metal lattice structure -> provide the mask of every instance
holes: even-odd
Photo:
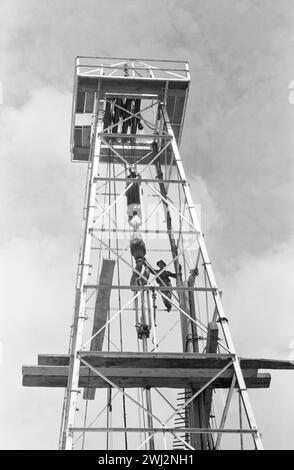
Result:
[[[69,353],[64,355],[39,355],[37,367],[24,367],[24,386],[66,387],[60,437],[60,448],[141,449],[161,449],[178,448],[202,450],[226,448],[263,448],[248,395],[248,388],[269,387],[271,375],[257,372],[259,368],[273,368],[273,361],[238,358],[235,349],[199,221],[199,215],[193,203],[179,148],[190,82],[189,68],[186,62],[155,61],[132,59],[76,58],[71,141],[72,160],[88,164],[84,211],[83,239],[79,259],[74,317],[71,329]],[[165,289],[158,282],[162,270],[139,272],[129,245],[135,233],[146,245],[146,263],[153,267],[161,257],[175,276],[174,284]],[[135,183],[139,188],[141,225],[134,228],[128,219],[127,194]],[[135,180],[128,177],[130,169],[136,175]],[[129,280],[135,275],[135,284]]]

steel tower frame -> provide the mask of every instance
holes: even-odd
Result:
[[[84,349],[82,339],[83,326],[86,318],[85,310],[90,261],[90,250],[92,238],[91,229],[94,223],[94,214],[100,151],[102,142],[106,144],[121,160],[122,158],[111,144],[107,142],[106,138],[113,137],[112,133],[103,135],[103,121],[104,101],[101,97],[99,87],[94,112],[95,118],[93,124],[91,138],[90,176],[88,188],[85,229],[81,258],[80,262],[81,268],[74,322],[72,336],[72,343],[70,353],[71,359],[70,364],[63,433],[64,437],[63,448],[71,449],[75,422],[75,414],[77,398],[79,391],[79,370],[81,363],[87,366],[93,373],[98,375],[111,385],[116,386],[81,356],[81,351]],[[260,437],[254,417],[242,372],[228,326],[228,321],[224,314],[220,293],[218,289],[196,212],[193,203],[176,140],[174,134],[166,108],[165,101],[158,103],[161,110],[154,137],[156,141],[167,142],[171,146],[179,176],[179,183],[183,189],[191,221],[190,225],[193,233],[198,241],[200,253],[204,263],[209,284],[211,288],[215,304],[216,318],[221,324],[228,353],[233,355],[233,359],[204,386],[202,391],[212,383],[223,372],[232,364],[235,375],[231,382],[238,384],[241,397],[255,444],[256,448],[261,449],[262,445]],[[160,196],[164,204],[176,208],[161,194]],[[199,395],[199,390],[194,394],[194,398]],[[154,159],[159,158],[159,151]],[[230,392],[228,401],[232,398]],[[133,75],[136,71],[132,67]],[[142,181],[142,173],[139,173]],[[182,310],[182,314],[187,313]],[[190,399],[186,401],[186,406]],[[224,412],[228,406],[227,403]]]
[[[24,368],[24,386],[66,386],[60,436],[60,450],[75,448],[74,436],[78,433],[84,444],[86,434],[99,433],[107,437],[107,448],[113,434],[122,433],[128,449],[128,436],[135,433],[141,439],[137,448],[169,448],[171,435],[176,447],[199,450],[220,448],[225,435],[238,435],[241,450],[247,444],[258,450],[263,448],[247,389],[269,386],[269,374],[259,374],[258,369],[273,366],[264,360],[240,359],[236,352],[202,231],[179,150],[190,80],[189,69],[187,62],[153,61],[134,59],[77,58],[76,65],[71,142],[73,160],[88,161],[85,197],[83,238],[79,257],[74,314],[68,355],[40,355],[37,368]],[[136,270],[129,252],[129,240],[133,228],[124,228],[122,221],[126,217],[119,209],[125,206],[125,195],[134,182],[127,177],[127,170],[135,169],[141,193],[143,225],[140,229],[140,237],[148,237],[148,254],[170,256],[166,269],[175,268],[176,285],[164,291],[157,282],[160,272],[149,277]],[[86,418],[88,403],[95,398],[95,388],[107,390],[106,404],[97,415],[107,414],[106,426],[94,427]],[[168,345],[166,350],[160,345],[173,328],[168,315],[177,315],[177,335],[182,349]],[[121,396],[123,401],[123,426],[116,424],[119,420],[112,417],[111,410],[115,396]],[[131,343],[128,325],[133,316],[138,350],[123,348],[123,336]],[[138,411],[139,425],[127,424],[127,403],[132,403]],[[156,408],[152,389],[171,411],[163,416]],[[122,131],[124,122],[142,122],[142,129],[135,132]],[[133,287],[125,278],[133,271],[145,282]],[[82,401],[86,408],[83,425],[77,425],[77,411]],[[140,100],[140,110],[126,109],[122,100]],[[171,303],[172,314],[160,311],[158,305],[165,299]],[[218,417],[213,406],[217,394],[225,388],[227,393],[218,404]],[[144,214],[148,197],[157,200],[156,208]],[[178,405],[173,403],[165,389],[178,390]],[[106,120],[109,108],[120,115],[120,121]],[[159,228],[153,224],[158,209],[164,216]],[[87,122],[89,145],[83,145],[83,126]],[[82,126],[82,148],[77,151],[77,132]],[[158,323],[162,324],[163,337],[158,341]],[[206,312],[206,319],[199,315],[203,304]],[[77,117],[77,106],[84,108]],[[162,444],[155,440],[162,435]],[[101,258],[101,253],[107,253],[107,258]],[[90,276],[98,278],[90,283]],[[84,387],[84,401],[80,395]],[[114,292],[118,294],[118,299],[113,299]],[[235,421],[226,429],[226,423]],[[136,399],[132,392],[138,390]]]

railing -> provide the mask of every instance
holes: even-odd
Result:
[[[78,56],[76,59],[76,74],[79,76],[124,78],[160,80],[185,81],[190,81],[189,65],[187,61],[160,60],[148,59],[124,58],[115,58]]]

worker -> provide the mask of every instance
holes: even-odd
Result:
[[[129,76],[129,72],[128,63],[124,63],[123,66],[124,76],[127,77]]]
[[[112,121],[111,123],[113,126],[111,133],[115,133],[114,134],[118,133],[118,127],[120,120],[121,115],[123,111],[122,110],[121,108],[123,107],[123,100],[119,98],[117,98],[113,100],[112,111]]]
[[[129,171],[127,178],[134,181],[127,183],[126,198],[127,196],[127,212],[129,224],[134,227],[132,228],[137,231],[139,226],[142,225],[141,201],[140,192],[140,185],[138,181],[138,176],[135,170],[132,167]],[[135,217],[134,221],[132,219]]]
[[[106,101],[106,105],[104,115],[104,127],[105,129],[111,126],[113,126],[110,132],[115,134],[120,132],[123,134],[127,134],[130,127],[131,134],[137,134],[137,126],[140,130],[144,130],[140,120],[141,116],[139,113],[140,109],[141,101],[140,99],[129,99],[124,100],[120,98],[114,98],[114,99]],[[132,116],[132,114],[138,114],[137,116]]]
[[[141,123],[140,118],[140,114],[138,114],[140,110],[141,100],[139,99],[135,99],[133,103],[133,105],[132,110],[133,114],[137,114],[137,116],[133,116],[131,120],[131,132],[132,134],[136,134],[137,132],[137,126],[139,130],[143,130],[143,126]]]
[[[143,129],[143,125],[141,123],[140,118],[140,114],[137,116],[133,116],[131,115],[139,113],[140,109],[141,99],[131,99],[127,98],[121,105],[125,110],[120,110],[120,116],[122,120],[122,131],[121,129],[122,134],[128,134],[129,128],[131,134],[137,134],[137,126],[141,130]]]
[[[172,278],[176,278],[176,274],[171,272],[167,270],[165,270],[166,264],[163,260],[159,260],[156,265],[160,268],[158,270],[154,269],[148,264],[148,265],[150,272],[156,275],[156,280],[160,287],[164,287],[159,291],[166,297],[162,297],[165,306],[167,311],[170,312],[172,306],[169,300],[167,300],[172,298],[172,292],[170,288],[172,285],[170,280],[171,276]]]
[[[132,99],[126,99],[123,105],[123,107],[125,111],[121,111],[121,115],[122,119],[124,122],[122,122],[122,133],[127,135],[129,127],[131,127],[131,114],[130,114],[132,110]]]
[[[106,103],[104,115],[104,129],[107,129],[112,123],[112,112],[111,107],[112,109],[113,104],[110,100],[106,100]]]
[[[146,247],[144,242],[139,233],[134,233],[131,238],[130,245],[131,254],[135,259],[135,270],[133,271],[130,283],[131,286],[146,285],[151,272],[146,264],[145,256],[146,254]]]

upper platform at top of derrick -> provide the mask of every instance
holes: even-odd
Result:
[[[93,87],[98,78],[102,78],[108,92],[120,90],[120,85],[125,92],[125,87],[134,92],[138,90],[143,93],[149,91],[157,91],[168,83],[171,88],[176,89],[185,89],[190,79],[189,66],[187,61],[151,60],[146,59],[91,57],[83,57],[77,56],[75,67],[78,84]]]
[[[152,60],[125,58],[86,57],[76,57],[71,132],[71,152],[73,161],[88,161],[90,150],[90,131],[93,121],[94,105],[97,98],[106,100],[105,113],[105,122],[104,127],[108,133],[122,134],[122,138],[126,138],[127,134],[135,135],[142,140],[145,133],[150,134],[150,129],[157,124],[151,120],[150,103],[165,103],[170,121],[172,125],[175,137],[178,143],[180,142],[190,81],[189,67],[187,61]],[[143,109],[149,109],[149,115],[144,119]],[[156,116],[155,107],[153,106],[153,116]],[[134,115],[141,117],[141,122]]]

